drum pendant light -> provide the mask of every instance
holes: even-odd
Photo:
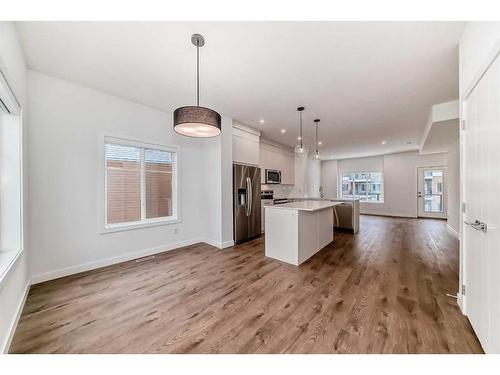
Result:
[[[314,120],[316,129],[315,128],[316,134],[316,149],[314,157],[314,159],[319,160],[320,157],[319,153],[319,149],[318,132],[318,124],[319,126],[320,119],[316,119]]]
[[[221,132],[221,115],[214,110],[199,106],[199,48],[204,46],[205,41],[202,35],[198,34],[193,34],[191,38],[192,43],[196,46],[196,51],[197,71],[196,75],[197,79],[197,101],[196,106],[185,106],[178,108],[174,111],[174,131],[184,136],[201,138],[205,138],[218,136]]]
[[[302,113],[305,108],[303,107],[298,107],[297,110],[299,113],[299,143],[295,148],[295,152],[297,156],[302,157],[307,156],[308,151],[305,147],[303,143],[302,124]]]

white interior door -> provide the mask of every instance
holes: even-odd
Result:
[[[464,282],[466,286],[465,303],[465,311],[486,353],[500,353],[500,241],[498,227],[500,220],[500,170],[499,166],[500,154],[500,64],[498,58],[491,66],[463,104],[466,127],[463,146],[464,170],[464,199],[466,207],[462,229],[464,245]]]
[[[446,218],[446,190],[445,167],[424,168],[418,168],[417,188],[418,196],[418,217],[442,218]]]

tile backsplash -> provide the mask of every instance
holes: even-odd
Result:
[[[262,186],[261,184],[261,190],[273,190],[274,199],[275,198],[289,198],[295,192],[294,185],[287,185],[275,184],[267,185],[263,184]],[[295,198],[295,193],[294,195]]]

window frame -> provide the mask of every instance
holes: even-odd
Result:
[[[156,143],[153,141],[109,134],[101,134],[99,146],[100,151],[99,162],[100,178],[101,182],[99,186],[101,199],[99,207],[100,223],[100,234],[139,229],[167,225],[176,224],[181,222],[180,197],[179,184],[180,186],[180,175],[178,166],[180,161],[180,148],[176,146],[169,146]],[[137,221],[107,224],[107,173],[105,151],[105,146],[107,143],[140,148],[141,157],[140,161],[141,165],[140,169],[141,173],[141,219]],[[146,176],[144,157],[145,149],[158,150],[168,152],[173,154],[172,171],[172,216],[156,218],[146,218]]]
[[[17,120],[19,128],[19,192],[20,196],[19,213],[19,249],[9,250],[0,249],[0,289],[2,288],[7,276],[21,257],[24,251],[24,165],[24,152],[23,148],[24,138],[24,129],[23,108],[14,93],[2,71],[0,69],[0,99],[5,102],[0,111],[8,110],[6,112],[12,116],[17,116]]]
[[[360,203],[367,204],[384,204],[385,199],[384,182],[384,175],[383,171],[376,171],[358,170],[353,171],[341,171],[339,179],[338,198],[341,199],[359,199]],[[369,174],[370,176],[374,173],[380,173],[381,175],[380,188],[380,192],[381,200],[379,201],[364,200],[360,198],[344,198],[343,193],[343,182],[344,176],[351,175],[356,181],[356,175],[365,175]],[[368,197],[368,191],[374,191],[371,189],[367,189],[368,185],[373,185],[374,183],[370,178],[370,182],[365,182],[365,196]],[[356,195],[356,186],[353,186],[353,194]]]

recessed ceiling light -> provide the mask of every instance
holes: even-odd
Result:
[[[299,140],[300,142],[301,138],[300,136],[296,138],[298,139],[296,140]]]
[[[320,141],[319,140],[318,145],[322,145],[322,142]]]
[[[265,121],[264,119],[260,119],[259,122],[260,123],[262,124],[266,122]]]
[[[387,142],[388,141],[384,140],[382,141],[381,142],[382,146],[383,145],[387,144]]]
[[[281,133],[284,134],[286,133],[286,129],[281,129]]]

